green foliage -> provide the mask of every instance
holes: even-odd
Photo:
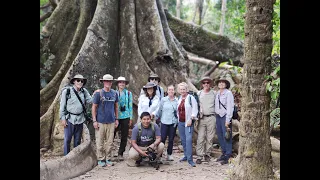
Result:
[[[270,114],[270,128],[272,132],[272,129],[277,127],[280,123],[280,108],[277,108],[273,110]]]
[[[280,54],[280,0],[276,0],[275,4],[274,5],[273,20],[272,18],[273,28],[273,47],[272,54]]]
[[[42,6],[48,3],[48,0],[40,0],[40,6]],[[42,22],[40,22],[40,31],[41,33],[42,28],[44,25],[46,21],[46,20]],[[44,14],[42,10],[40,8],[40,16]]]
[[[265,77],[268,82],[267,81],[266,87],[266,91],[270,93],[272,100],[277,100],[279,96],[280,92],[280,64],[279,66],[275,68],[273,72],[269,75]]]

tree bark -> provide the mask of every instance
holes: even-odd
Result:
[[[224,34],[224,30],[225,18],[226,10],[227,10],[226,8],[227,0],[222,0],[221,15],[221,19],[220,23],[219,34],[222,35]]]
[[[181,19],[180,12],[181,8],[182,0],[176,0],[176,17],[180,19]]]
[[[201,28],[202,27],[191,23],[186,23],[179,19],[174,17],[169,13],[165,11],[169,26],[172,32],[180,43],[182,44],[183,48],[187,51],[208,59],[213,59],[221,63],[227,61],[232,60],[234,65],[238,65],[243,66],[240,64],[240,60],[243,56],[243,42],[231,41],[227,36],[221,36],[205,29]]]
[[[273,2],[268,0],[247,0],[246,5],[247,11],[245,21],[245,52],[241,96],[241,113],[242,115],[240,123],[239,153],[236,159],[234,169],[230,179],[239,180],[245,179],[250,180],[262,180],[273,179],[272,160],[271,155],[270,126],[270,96],[266,93],[264,81],[264,77],[270,74],[271,70],[272,33],[272,20]]]
[[[134,0],[123,0],[119,1],[111,0],[98,0],[97,5],[92,1],[82,0],[79,5],[76,3],[72,3],[68,6],[64,6],[64,11],[59,10],[64,2],[60,2],[52,15],[56,14],[60,11],[63,21],[68,21],[76,18],[72,16],[68,16],[68,9],[76,9],[72,6],[81,6],[85,12],[92,12],[93,6],[95,11],[92,19],[88,28],[85,24],[80,10],[80,16],[79,23],[82,22],[81,26],[69,28],[66,33],[74,35],[81,32],[85,32],[85,37],[78,50],[70,50],[73,44],[75,40],[69,40],[69,49],[68,54],[55,76],[61,76],[60,80],[55,78],[55,86],[56,90],[53,94],[53,100],[46,112],[40,118],[40,147],[52,148],[52,151],[56,154],[62,153],[61,151],[63,143],[63,128],[59,125],[60,121],[59,116],[59,105],[61,92],[61,88],[68,84],[70,78],[77,74],[81,74],[88,79],[85,87],[90,92],[102,87],[99,79],[106,73],[112,74],[116,78],[121,75],[126,77],[130,82],[128,88],[133,94],[134,100],[134,104],[137,105],[137,100],[142,86],[147,82],[147,78],[150,72],[155,72],[160,76],[162,85],[165,86],[184,81],[188,83],[188,59],[185,51],[170,29],[160,0],[143,0],[138,3]],[[46,103],[44,96],[48,94],[43,92],[51,89],[43,89],[40,93],[40,105]],[[72,53],[78,54],[74,58],[70,57]],[[55,38],[56,41],[62,42],[61,38]],[[54,16],[50,16],[49,21],[53,21]],[[50,35],[50,30],[44,31]],[[134,106],[134,115],[136,111],[136,106]],[[82,41],[77,40],[77,45]],[[45,88],[50,85],[53,79]],[[78,35],[79,38],[83,36]],[[50,27],[56,27],[52,25]]]
[[[79,4],[74,0],[70,1],[66,0],[61,1],[48,20],[41,33],[42,38],[40,41],[41,46],[40,53],[40,60],[45,64],[50,64],[48,68],[40,67],[40,71],[46,71],[43,77],[40,73],[40,80],[43,79],[47,82],[49,82],[40,92],[40,99],[41,105],[40,112],[40,116],[44,114],[53,101],[58,90],[59,85],[62,79],[68,70],[74,59],[79,51],[87,33],[87,28],[91,21],[95,6],[94,2],[87,2],[87,0],[81,0]]]

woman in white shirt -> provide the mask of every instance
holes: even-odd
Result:
[[[156,111],[159,105],[159,98],[156,94],[156,90],[157,86],[155,83],[149,82],[144,86],[143,85],[144,94],[141,94],[139,98],[138,109],[138,118],[142,113],[143,112],[148,112],[151,114],[155,111]],[[141,121],[139,117],[136,123],[138,123]],[[155,122],[154,118],[153,120],[152,118],[152,122]]]

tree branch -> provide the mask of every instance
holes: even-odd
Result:
[[[50,11],[46,13],[41,16],[40,17],[40,22],[42,22],[46,19],[50,17],[52,13],[52,11]]]
[[[48,3],[42,6],[40,6],[40,9],[43,9],[48,7],[52,4]]]

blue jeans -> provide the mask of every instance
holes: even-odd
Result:
[[[222,149],[223,156],[224,155],[225,155],[229,158],[231,156],[232,152],[232,137],[228,142],[225,138],[226,129],[225,125],[226,119],[226,115],[225,115],[222,117],[221,117],[218,115],[216,115],[216,131],[218,138],[219,143]],[[229,123],[231,129],[231,133],[232,131],[232,127]],[[230,134],[232,135],[232,133]]]
[[[174,124],[169,125],[163,124],[161,122],[161,142],[165,144],[166,139],[168,135],[168,144],[167,153],[168,155],[172,155],[173,146],[173,142],[175,133],[175,129]]]
[[[191,162],[193,162],[192,153],[192,139],[194,127],[194,123],[189,127],[185,127],[185,122],[179,122],[178,125],[178,129],[181,140],[182,145],[184,150],[184,156],[187,157],[187,161],[190,163]]]
[[[79,124],[77,124],[73,125],[73,124],[67,121],[67,125],[68,124],[64,129],[64,155],[67,155],[70,151],[70,145],[72,137],[73,135],[74,141],[74,148],[81,144],[81,139],[83,128],[83,123]]]

